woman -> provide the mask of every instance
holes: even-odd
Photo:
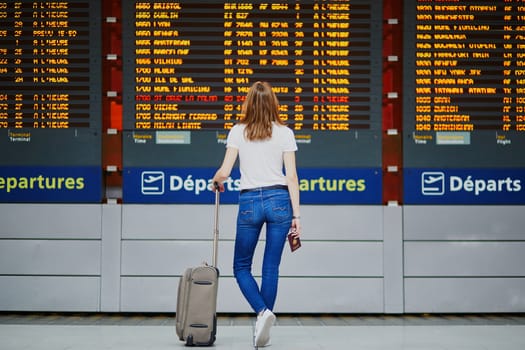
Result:
[[[278,100],[270,85],[265,82],[256,82],[250,88],[242,108],[243,118],[229,131],[224,161],[212,180],[221,184],[229,177],[238,155],[241,175],[240,182],[239,206],[233,264],[234,274],[241,291],[252,308],[257,314],[255,329],[255,347],[270,345],[270,330],[276,318],[272,311],[276,300],[280,262],[288,231],[292,229],[297,237],[301,234],[298,179],[295,162],[295,153],[297,146],[293,133],[279,117],[279,105]],[[263,260],[261,285],[260,289],[251,272],[253,256],[263,224],[266,224],[266,242]]]

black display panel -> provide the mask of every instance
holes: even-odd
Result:
[[[461,167],[525,167],[525,157],[517,156],[525,144],[525,3],[518,1],[430,1],[405,0],[404,5],[404,86],[403,90],[405,146],[404,163],[406,167],[422,166]]]
[[[525,4],[521,1],[433,1],[404,0],[404,82],[403,86],[404,168],[404,202],[409,204],[525,204],[525,158],[522,154],[525,144]]]
[[[2,84],[0,91],[0,132],[4,133],[0,140],[2,151],[1,164],[18,165],[89,164],[100,163],[101,94],[100,5],[99,1],[42,1],[0,1],[0,15],[3,19],[0,23],[0,80]]]
[[[216,167],[221,160],[227,132],[238,120],[242,102],[250,85],[259,80],[271,82],[281,103],[281,114],[295,132],[300,148],[298,164],[304,167],[381,167],[381,97],[382,1],[349,1],[336,2],[314,1],[261,2],[185,1],[135,1],[123,2],[124,107],[124,166]]]
[[[33,201],[37,202],[56,201],[99,201],[101,190],[101,33],[100,1],[0,1],[0,150],[0,198],[4,201]]]

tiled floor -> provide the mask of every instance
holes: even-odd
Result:
[[[305,350],[315,349],[412,350],[525,350],[525,314],[434,315],[278,315],[278,320],[272,331],[272,346],[268,349]],[[88,350],[108,349],[115,350],[156,349],[182,349],[185,345],[175,336],[173,314],[97,314],[17,313],[0,313],[0,349],[5,350]],[[214,349],[252,349],[253,317],[245,315],[219,315],[217,340]]]

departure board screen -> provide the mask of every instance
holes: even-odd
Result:
[[[184,166],[217,167],[223,155],[227,132],[241,118],[241,107],[250,86],[257,81],[269,81],[279,98],[281,116],[295,132],[297,141],[300,145],[299,165],[309,167],[381,166],[381,57],[382,3],[378,1],[349,0],[336,2],[314,1],[252,2],[196,1],[132,1],[123,3],[124,69],[124,128],[127,133],[124,142],[124,164],[128,166]]]
[[[514,147],[523,147],[525,135],[525,4],[521,1],[420,1],[410,0],[405,2],[405,101],[405,132],[411,140],[407,145],[412,149],[423,149],[430,145],[446,146],[455,145],[465,145],[464,151],[492,151],[478,159],[483,164],[498,163],[525,164],[524,157],[505,157]],[[434,157],[424,157],[431,162],[437,161]],[[459,164],[468,160],[456,157]]]
[[[155,171],[155,167],[213,169],[220,165],[224,151],[228,131],[241,117],[241,107],[250,86],[257,81],[268,81],[279,98],[281,117],[294,132],[300,149],[297,154],[299,167],[322,169],[374,168],[374,178],[380,178],[381,156],[381,60],[382,2],[358,0],[337,1],[229,2],[209,1],[132,1],[123,3],[123,66],[124,88],[123,92],[124,144],[124,178],[144,167]]]
[[[405,140],[404,144],[405,190],[437,200],[447,193],[446,186],[429,186],[431,190],[425,191],[425,185],[441,183],[449,174],[451,181],[445,180],[450,192],[462,192],[474,194],[466,203],[491,203],[492,199],[487,195],[500,196],[495,202],[502,203],[516,203],[524,200],[521,183],[525,183],[522,172],[525,167],[525,157],[521,156],[525,141],[525,2],[509,0],[503,1],[440,1],[406,0],[404,4],[404,126]],[[450,169],[461,169],[457,175],[450,175]],[[479,184],[481,191],[476,191],[475,180],[481,178]],[[432,174],[429,169],[442,169]],[[418,187],[413,191],[409,190],[414,185]],[[481,200],[482,193],[488,196]]]
[[[90,21],[95,20],[90,9],[95,6],[87,1],[59,1],[55,2],[33,1],[9,1],[0,3],[0,15],[3,19],[0,25],[0,78],[2,82],[0,97],[0,129],[56,129],[87,128],[99,126],[98,116],[91,117],[89,108],[91,87],[90,80],[91,57],[90,52]]]
[[[35,193],[35,201],[45,201],[48,194],[51,201],[57,200],[58,189],[68,193],[66,200],[75,200],[74,193],[81,192],[80,197],[99,200],[101,188],[92,188],[90,180],[83,179],[81,187],[76,183],[77,175],[61,177],[70,171],[77,173],[71,166],[88,167],[92,176],[94,187],[100,186],[100,171],[94,171],[95,167],[101,168],[101,145],[100,134],[101,122],[100,1],[0,1],[0,118],[0,146],[2,154],[0,158],[0,189],[9,201],[31,201]],[[46,182],[46,172],[52,167],[50,178],[54,181]],[[92,190],[96,192],[86,196],[82,193]],[[54,179],[62,178],[60,186]]]

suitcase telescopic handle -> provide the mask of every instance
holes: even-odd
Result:
[[[212,262],[214,267],[218,267],[218,251],[219,229],[219,215],[220,193],[220,186],[218,182],[214,182],[215,196],[214,220],[213,241],[213,249]]]

